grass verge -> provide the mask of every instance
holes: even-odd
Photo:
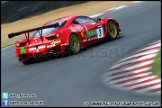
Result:
[[[7,47],[14,45],[16,43],[14,43],[1,47],[1,50]]]
[[[153,66],[151,70],[153,73],[155,75],[161,78],[161,49],[156,56],[155,59],[154,63],[153,61]]]

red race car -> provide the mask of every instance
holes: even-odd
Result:
[[[22,35],[20,34],[25,34],[26,38],[21,39],[21,40],[16,42],[15,44],[16,50],[16,57],[18,57],[19,61],[25,64],[29,64],[30,63],[34,60],[38,60],[45,57],[50,58],[58,54],[63,54],[69,52],[72,54],[76,54],[80,52],[80,50],[84,48],[89,45],[102,41],[106,39],[115,39],[119,34],[120,30],[118,22],[115,19],[111,18],[98,18],[97,20],[86,16],[68,16],[66,17],[65,17],[50,21],[45,24],[41,27],[9,34],[8,35],[9,38],[13,38],[15,36]],[[35,31],[32,35],[29,35],[29,33]]]

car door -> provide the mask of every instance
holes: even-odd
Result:
[[[86,30],[85,40],[86,38],[87,40],[87,44],[89,45],[93,43],[93,39],[95,39],[97,33],[96,30],[96,25],[97,27],[96,23],[97,24],[95,20],[89,18],[84,16],[84,18],[86,21],[85,25],[84,23],[83,25]]]
[[[76,29],[77,29],[78,27],[83,29],[80,31],[81,30],[77,30],[77,33],[80,34],[81,34],[81,35],[80,39],[83,46],[86,46],[90,44],[89,38],[91,37],[88,35],[89,31],[91,31],[95,28],[94,24],[93,27],[91,24],[87,23],[86,17],[84,16],[79,16],[73,20],[72,23],[72,27]]]
[[[86,36],[85,34],[84,40],[86,40],[87,44],[88,45],[98,42],[102,40],[104,40],[105,36],[104,35],[103,24],[101,22],[97,22],[97,21],[89,17],[83,16],[80,17],[83,19],[84,19],[84,23],[82,23],[82,27],[83,25],[86,32]]]
[[[105,39],[104,33],[105,35],[104,31],[105,32],[103,28],[103,24],[99,21],[97,21],[91,18],[87,17],[87,23],[88,21],[89,25],[93,27],[93,30],[95,30],[95,32],[92,36],[91,35],[89,40],[91,41],[91,44],[98,42]]]
[[[104,37],[102,24],[98,22],[91,18],[84,16],[78,16],[77,18],[73,20],[72,24],[76,25],[75,26],[75,28],[82,28],[82,32],[81,30],[79,34],[83,35],[82,36],[81,38],[80,36],[83,45],[86,46],[97,42],[103,39],[103,37]],[[82,27],[79,27],[80,26]]]

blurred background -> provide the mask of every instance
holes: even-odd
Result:
[[[129,2],[127,1],[120,1],[122,2],[116,1],[1,1],[1,48],[3,48],[11,45],[15,43],[16,41],[22,39],[20,38],[24,38],[24,35],[16,37],[12,39],[8,39],[8,34],[11,33],[29,29],[41,26],[47,22],[48,21],[62,17],[72,15],[93,15],[100,12],[104,11],[115,6],[118,6]]]
[[[24,2],[16,1],[1,1],[1,24],[4,23],[8,23],[19,20],[21,19],[30,17],[36,15],[42,14],[51,10],[56,9],[63,7],[70,6],[83,3],[87,2],[89,1],[22,1]]]

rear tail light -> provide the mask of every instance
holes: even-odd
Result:
[[[53,40],[61,36],[61,33],[58,33],[54,36],[51,36],[45,38],[48,40]]]
[[[21,43],[17,42],[14,44],[18,47],[21,45],[19,44]]]
[[[61,36],[61,33],[57,33],[56,36],[57,38]]]
[[[27,42],[25,42],[19,43],[21,42],[17,42],[15,43],[16,47],[24,47],[25,46]]]

